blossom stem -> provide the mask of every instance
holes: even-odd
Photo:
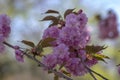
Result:
[[[86,66],[87,69],[95,74],[99,76],[105,80],[110,80],[106,78],[102,75],[89,68]]]
[[[7,45],[9,47],[14,49],[14,46],[4,41],[3,44]]]
[[[93,73],[88,69],[87,69],[89,73],[93,78],[95,80],[97,80]]]
[[[60,77],[61,77],[67,80],[74,80],[64,74],[60,72],[59,72],[55,69],[50,69],[48,70],[59,76]],[[46,67],[48,66],[46,66],[40,61],[33,56],[30,55],[23,51],[25,56],[26,56],[30,59],[36,62],[42,67],[48,68]],[[3,42],[5,45],[13,49],[14,49],[14,46],[6,42]]]
[[[94,75],[95,74],[99,76],[100,77],[104,79],[102,80],[110,80],[108,79],[102,75],[89,68],[84,62],[81,58],[80,56],[79,56],[82,62],[82,63],[86,69],[87,69],[90,74],[94,79],[95,80],[97,80],[95,76]],[[94,74],[93,74],[93,73],[94,73]]]
[[[82,62],[82,63],[86,69],[87,69],[90,75],[92,76],[94,80],[98,80],[97,79],[94,75],[90,69],[88,69],[88,68],[85,64],[83,60],[81,58],[80,56],[80,58]]]

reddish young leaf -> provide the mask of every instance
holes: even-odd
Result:
[[[48,47],[52,45],[49,43],[55,40],[56,39],[52,38],[48,37],[50,38],[46,38],[42,40],[40,40],[40,41],[35,48],[38,53],[41,53],[42,52],[44,47]]]
[[[51,20],[53,22],[48,26],[50,27],[54,25],[57,25],[59,23],[60,17],[59,15],[58,17],[52,16],[47,16],[40,21],[47,21]]]
[[[59,14],[59,12],[55,10],[49,10],[44,13],[54,13]]]
[[[33,47],[35,47],[35,44],[33,42],[25,40],[22,40],[21,42],[28,46]]]
[[[58,24],[59,21],[57,20],[53,22],[48,26],[51,27]]]
[[[118,66],[120,66],[120,64],[115,65]]]
[[[58,18],[54,16],[48,16],[44,17],[41,21],[46,21],[50,20],[54,21],[58,20]]]
[[[51,46],[50,42],[54,41],[56,39],[49,37],[44,39],[43,39],[40,44],[41,44],[42,48],[45,47]]]
[[[98,46],[90,45],[92,46],[87,45],[85,48],[85,49],[89,55],[89,53],[96,53],[107,48],[108,47],[102,46]]]
[[[73,12],[73,11],[75,8],[74,9],[70,9],[66,10],[64,14],[64,18],[66,18],[66,16]]]

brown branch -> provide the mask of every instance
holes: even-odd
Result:
[[[81,56],[79,56],[81,60],[83,65],[88,71],[93,78],[95,80],[97,80],[95,76],[94,75],[95,74],[99,76],[100,77],[104,79],[102,80],[110,80],[108,79],[102,75],[89,68],[84,62],[81,58]],[[93,73],[94,73],[94,74],[93,74]]]
[[[9,47],[14,49],[14,46],[6,42],[3,42],[3,44],[7,45]]]
[[[86,66],[87,70],[88,69],[95,74],[101,77],[102,78],[104,79],[102,80],[110,80],[108,79],[102,75],[89,68]]]
[[[92,76],[94,80],[97,80],[93,73],[88,69],[86,68],[91,76]]]
[[[64,74],[60,72],[59,72],[55,69],[50,69],[48,70],[59,76],[60,77],[61,77],[67,80],[74,80]],[[40,61],[33,56],[30,55],[23,51],[25,56],[26,56],[30,59],[35,61],[36,62],[42,67],[47,68],[47,66],[46,66]],[[14,46],[6,42],[3,42],[5,45],[13,49],[14,49]]]
[[[91,71],[92,70],[89,70],[87,66],[86,66],[84,62],[81,58],[80,56],[80,60],[81,59],[83,65],[87,70],[91,76],[92,76],[94,80],[98,80],[97,79]]]

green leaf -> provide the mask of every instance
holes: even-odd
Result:
[[[94,54],[94,56],[97,56],[103,58],[110,59],[108,56],[101,54]]]
[[[87,45],[85,48],[85,49],[87,52],[87,54],[96,53],[107,48],[108,47],[102,46],[98,46],[90,45],[92,46]]]
[[[64,18],[66,18],[66,16],[73,12],[73,11],[75,8],[74,9],[70,9],[66,10],[64,14]]]
[[[104,59],[104,58],[109,59],[111,59],[109,57],[102,54],[93,54],[92,56],[98,60],[105,61],[103,62],[107,63]]]
[[[63,73],[68,76],[71,77],[71,74],[68,72],[64,70],[62,70],[62,74]]]
[[[55,10],[49,10],[44,13],[54,13],[59,14],[59,12]]]
[[[35,47],[35,44],[33,42],[25,40],[22,40],[21,42],[28,46],[33,47]]]
[[[59,80],[59,76],[55,75],[54,78],[54,80]]]

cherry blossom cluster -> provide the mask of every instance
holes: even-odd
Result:
[[[88,43],[90,40],[90,34],[88,28],[87,30],[87,25],[88,19],[86,15],[82,10],[77,11],[73,11],[76,9],[68,9],[64,14],[64,18],[62,17],[58,11],[53,10],[49,10],[45,13],[51,13],[58,14],[58,16],[47,16],[41,20],[44,21],[51,20],[51,24],[49,26],[44,32],[42,38],[36,46],[33,41],[23,40],[21,42],[30,47],[32,48],[28,48],[24,49],[18,46],[14,46],[9,43],[5,42],[8,37],[11,31],[10,22],[10,18],[6,15],[4,14],[0,15],[0,53],[2,53],[5,49],[4,45],[5,45],[14,49],[15,50],[15,54],[16,60],[20,62],[24,62],[24,56],[26,56],[31,59],[38,63],[39,65],[49,72],[51,72],[55,74],[55,77],[62,77],[68,80],[73,80],[66,75],[82,76],[86,74],[86,73],[90,73],[90,75],[95,79],[93,80],[97,80],[94,75],[95,74],[99,76],[105,80],[109,80],[108,79],[96,72],[89,68],[98,63],[98,61],[100,61],[107,62],[103,59],[109,59],[109,57],[102,54],[102,50],[106,49],[106,47],[104,46],[100,46],[88,45]],[[111,11],[109,11],[108,16],[106,19],[101,19],[99,26],[100,30],[102,31],[100,35],[101,38],[115,38],[118,36],[117,27],[116,18],[115,14]],[[48,48],[49,46],[52,50],[52,52],[48,52],[48,54],[44,54],[41,52],[44,52],[44,48]],[[120,67],[118,67],[119,70],[118,70],[120,74]],[[36,58],[36,56],[41,58]]]
[[[99,24],[99,28],[100,32],[99,30],[99,35],[101,39],[113,39],[118,37],[119,33],[117,28],[118,28],[117,20],[116,13],[115,15],[114,11],[110,10],[111,11],[108,11],[107,17],[103,19],[100,19]]]
[[[1,54],[5,49],[5,45],[4,47],[3,43],[5,40],[9,35],[11,31],[10,24],[10,19],[7,15],[3,14],[1,14],[0,17],[0,50]]]
[[[58,66],[66,69],[66,71],[67,71],[73,75],[77,76],[81,76],[88,72],[88,71],[85,66],[90,67],[96,64],[98,61],[97,59],[91,56],[91,58],[87,51],[85,49],[90,39],[89,31],[88,31],[86,26],[88,19],[85,13],[84,14],[82,10],[77,11],[79,12],[72,12],[65,17],[65,18],[66,19],[61,22],[65,24],[61,24],[48,27],[44,32],[43,35],[43,39],[50,37],[55,38],[55,39],[51,44],[53,48],[53,49],[52,53],[49,54],[44,56],[42,62],[49,68],[54,68],[58,65],[60,65]]]
[[[5,48],[4,44],[3,44],[6,39],[8,38],[11,31],[10,22],[11,24],[10,18],[5,14],[1,14],[0,17],[0,53],[4,53],[2,52],[6,49]],[[17,60],[23,62],[23,52],[21,52],[19,47],[17,46],[14,47],[15,51],[15,55]]]
[[[120,75],[120,66],[118,66],[118,72]]]

